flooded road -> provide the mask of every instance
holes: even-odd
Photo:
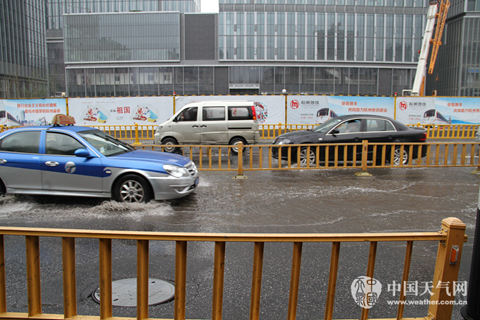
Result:
[[[356,177],[353,170],[283,172],[246,172],[247,180],[233,180],[234,172],[202,172],[200,185],[194,194],[183,199],[145,204],[125,204],[103,199],[16,196],[0,197],[0,225],[13,226],[154,231],[295,233],[421,231],[438,231],[443,218],[454,216],[466,223],[470,241],[465,245],[460,274],[461,281],[468,279],[479,184],[479,177],[471,173],[471,168],[422,169],[371,169],[372,177]],[[330,244],[304,245],[298,315],[298,320],[323,317],[330,258]],[[225,276],[224,319],[248,319],[253,247],[250,243],[227,244]],[[291,244],[270,244],[265,246],[264,278],[262,285],[262,319],[277,319],[286,317],[291,260]],[[192,243],[188,248],[187,297],[187,318],[210,318],[213,252],[213,243]],[[350,318],[358,316],[360,309],[354,302],[350,294],[352,279],[365,273],[368,254],[368,243],[342,245],[335,313],[335,318]],[[91,240],[77,240],[77,277],[79,314],[98,314],[98,305],[89,296],[98,286],[98,242]],[[62,313],[61,244],[60,239],[41,239],[42,285],[44,312]],[[24,240],[18,237],[6,237],[8,310],[26,312]],[[375,276],[385,284],[401,277],[405,249],[403,243],[379,244]],[[166,242],[150,242],[151,259],[150,264],[151,275],[164,280],[173,281],[175,244]],[[114,261],[113,280],[136,276],[136,243],[127,241],[114,241],[113,253]],[[431,281],[437,243],[415,244],[411,278],[418,281]],[[173,317],[173,302],[149,308],[151,317]],[[372,317],[394,317],[397,309],[382,302],[371,311]],[[425,316],[426,307],[407,308],[406,316]],[[135,316],[135,308],[115,308],[115,316]]]

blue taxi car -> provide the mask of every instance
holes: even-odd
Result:
[[[154,151],[136,150],[131,146],[108,135],[98,129],[76,126],[44,126],[40,127],[23,127],[8,130],[0,134],[0,193],[43,195],[101,197],[110,198],[123,202],[146,202],[152,199],[165,200],[183,197],[193,192],[199,183],[198,171],[194,163],[188,158],[175,154]]]

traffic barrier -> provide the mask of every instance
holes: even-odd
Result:
[[[453,287],[457,279],[465,236],[465,224],[457,218],[447,218],[442,221],[441,230],[437,232],[367,233],[325,234],[236,234],[149,232],[33,228],[17,227],[0,227],[0,318],[5,319],[63,319],[84,318],[77,315],[75,240],[79,238],[98,239],[99,247],[100,319],[126,319],[113,316],[112,297],[112,240],[132,240],[137,242],[137,319],[149,319],[148,299],[149,259],[149,246],[151,241],[166,241],[175,242],[175,286],[174,319],[186,319],[187,244],[195,242],[214,242],[213,277],[211,311],[212,319],[222,319],[226,243],[246,242],[253,244],[253,268],[250,301],[250,319],[259,319],[264,249],[265,243],[290,242],[293,247],[287,319],[295,320],[300,289],[299,282],[301,273],[302,249],[304,243],[332,243],[328,289],[326,294],[325,319],[333,319],[335,297],[341,244],[354,242],[369,243],[369,252],[366,276],[373,279],[376,260],[376,254],[379,243],[393,242],[404,243],[406,248],[401,286],[396,319],[403,319],[406,296],[406,284],[408,283],[414,242],[434,241],[439,242],[433,277],[433,287],[426,319],[446,320],[451,318],[454,298]],[[39,245],[40,237],[62,238],[64,314],[46,314],[42,312],[41,286],[40,249]],[[8,291],[6,278],[5,235],[25,237],[26,245],[27,290],[28,298],[28,311],[24,313],[8,312],[6,299]],[[368,318],[369,308],[361,308],[361,320]]]
[[[96,128],[118,139],[131,140],[139,143],[142,141],[153,141],[155,132],[157,125],[145,125],[134,124],[130,125],[88,125],[87,127]],[[474,139],[478,138],[478,132],[480,129],[480,125],[439,125],[417,124],[415,125],[408,125],[412,127],[420,127],[425,129],[427,134],[427,139]],[[310,130],[316,127],[318,124],[259,124],[260,139],[265,140],[272,140],[281,134],[294,131],[305,130]],[[1,126],[0,131],[1,132],[15,127],[11,127]]]
[[[480,142],[445,142],[423,143],[370,143],[366,140],[360,143],[336,144],[327,144],[255,145],[240,145],[238,155],[233,150],[234,146],[220,145],[178,145],[176,152],[192,159],[201,171],[237,171],[237,176],[241,176],[246,171],[291,170],[326,169],[360,169],[364,172],[372,168],[409,168],[432,167],[479,167]],[[164,151],[165,146],[142,144],[138,148]],[[278,158],[284,158],[280,162]]]
[[[408,125],[414,127],[419,127],[424,128],[427,132],[427,138],[432,139],[473,139],[477,138],[477,133],[480,127],[480,125],[424,125],[419,124],[415,125]],[[154,136],[156,125],[95,125],[90,127],[97,128],[119,139],[126,139],[144,141],[149,141],[154,140]],[[263,140],[272,140],[281,134],[294,131],[306,130],[310,130],[316,127],[318,124],[260,124],[260,138]]]
[[[478,138],[478,134],[480,127],[480,125],[468,124],[458,124],[454,125],[448,124],[440,124],[436,125],[426,124],[419,124],[415,125],[408,125],[412,127],[417,127],[424,128],[427,132],[427,138],[432,139],[474,139]]]

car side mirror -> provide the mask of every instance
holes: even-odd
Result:
[[[86,149],[82,148],[75,150],[74,154],[76,155],[74,156],[86,158],[91,158],[92,156],[90,152]]]
[[[333,129],[331,132],[332,135],[334,136],[339,133],[341,132],[337,129]]]

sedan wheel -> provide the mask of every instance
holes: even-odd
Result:
[[[408,150],[405,148],[403,150],[403,156],[401,156],[402,154],[400,148],[401,147],[396,147],[394,151],[394,155],[393,164],[395,166],[399,166],[400,164],[404,165],[408,164],[409,160],[408,158],[409,158]]]
[[[150,199],[150,188],[147,181],[143,178],[135,175],[127,175],[120,179],[116,186],[115,191],[115,200],[122,202],[148,202]]]
[[[300,166],[303,167],[307,167],[307,162],[309,159],[309,166],[311,166],[315,165],[316,157],[316,155],[314,151],[310,148],[308,155],[307,157],[307,148],[302,148],[302,149],[300,152]]]

